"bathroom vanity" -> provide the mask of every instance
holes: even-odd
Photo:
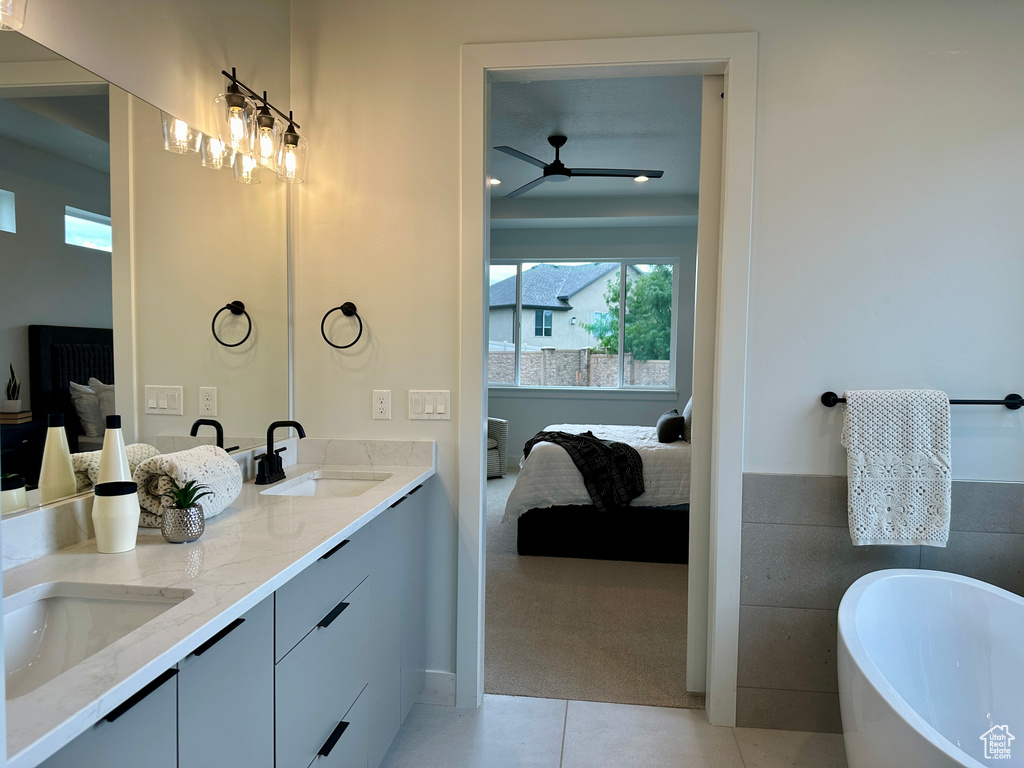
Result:
[[[7,701],[8,766],[53,768],[126,765],[159,768],[236,765],[250,767],[377,766],[424,685],[426,654],[426,536],[436,462],[433,441],[307,440],[299,441],[298,463],[286,468],[286,480],[266,487],[246,482],[238,499],[222,515],[209,519],[204,537],[190,545],[166,545],[157,531],[141,532],[136,550],[118,555],[98,555],[91,540],[5,571],[6,596],[53,582],[73,585],[70,595],[89,595],[89,585],[119,585],[129,596],[148,589],[149,599],[172,601],[141,625],[49,679]],[[82,625],[73,642],[86,638],[91,628]]]

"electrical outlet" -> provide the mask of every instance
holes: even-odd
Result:
[[[387,420],[391,420],[391,394],[390,390],[373,390],[372,414],[372,418],[376,420],[378,419]]]
[[[199,387],[199,414],[202,416],[217,416],[217,387]]]

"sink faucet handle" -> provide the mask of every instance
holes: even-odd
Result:
[[[283,446],[285,447],[278,448],[274,450],[274,454],[279,454],[287,450],[287,446]]]

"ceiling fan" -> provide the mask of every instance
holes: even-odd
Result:
[[[547,181],[564,182],[573,177],[622,177],[635,178],[639,177],[660,178],[665,174],[662,170],[585,168],[567,168],[560,160],[559,149],[567,143],[567,137],[562,135],[553,135],[548,137],[548,142],[555,150],[555,159],[549,164],[508,146],[500,146],[493,148],[543,169],[542,175],[504,196],[506,198],[518,197]]]

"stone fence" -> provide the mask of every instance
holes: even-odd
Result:
[[[521,386],[583,387],[616,387],[618,375],[618,359],[616,355],[596,353],[588,349],[556,349],[552,347],[545,347],[538,351],[522,351],[521,356]],[[624,358],[624,385],[660,387],[668,386],[670,382],[670,364],[668,360],[636,360],[628,352]],[[512,383],[514,378],[515,353],[511,351],[490,351],[489,356],[489,383]]]

